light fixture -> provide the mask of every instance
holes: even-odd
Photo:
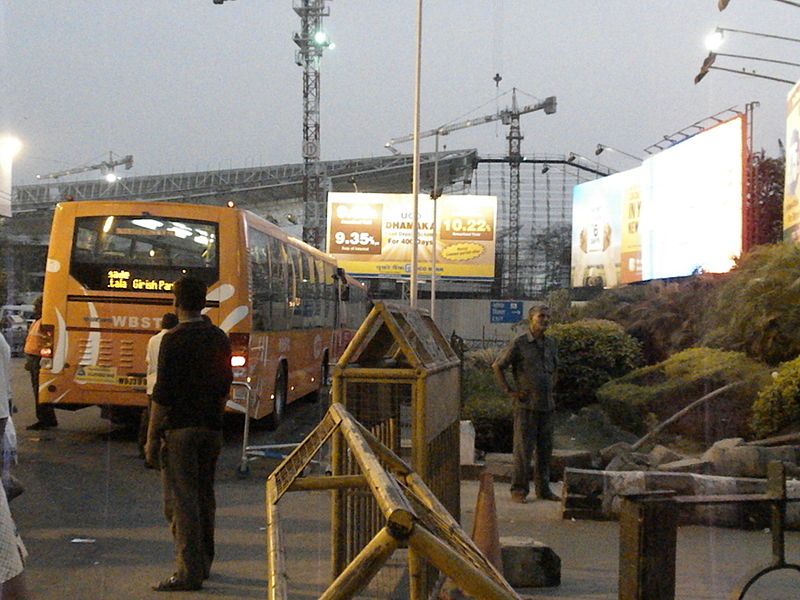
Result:
[[[714,66],[717,57],[720,56],[778,64],[791,66],[800,67],[800,63],[743,55],[710,52],[703,61],[700,70],[693,80],[696,86],[708,73],[711,70],[719,70],[775,81],[793,84],[796,83],[791,80],[758,74],[754,71],[739,70]]]
[[[109,183],[114,183],[119,179],[117,175],[113,172],[110,172],[105,175],[105,180]]]
[[[566,160],[567,163],[573,163],[578,157],[575,153],[571,152],[570,152]]]
[[[541,170],[541,174],[546,174],[550,169],[550,168],[548,164],[544,164]]]
[[[13,159],[19,152],[22,148],[22,143],[16,136],[8,135],[0,138],[0,157],[4,160]]]
[[[286,217],[287,221],[297,226],[298,222],[295,216],[290,213],[291,214],[287,214]]]
[[[618,153],[640,162],[644,160],[637,156],[618,149],[604,144],[598,143],[595,151],[595,155],[598,156],[606,150]]]
[[[719,49],[724,41],[724,35],[723,31],[719,27],[706,36],[705,41],[705,48],[711,52],[714,52]]]

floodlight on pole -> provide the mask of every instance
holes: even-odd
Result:
[[[724,11],[728,6],[731,0],[718,0],[717,4],[719,11]],[[796,2],[792,0],[773,0],[781,3],[800,8],[800,3]]]
[[[12,217],[11,203],[12,185],[12,172],[13,160],[22,148],[22,142],[16,137],[12,135],[7,135],[0,138],[0,217]]]
[[[0,158],[4,160],[12,159],[22,150],[22,142],[15,136],[11,135],[7,135],[0,138]]]
[[[717,56],[729,57],[791,66],[800,67],[800,63],[750,56],[709,52],[708,56],[704,60],[698,73],[693,80],[696,85],[707,75],[710,70],[720,70],[753,77],[786,83],[793,84],[796,82],[794,81],[760,74],[744,70],[739,70],[714,66]]]
[[[595,155],[598,156],[607,150],[613,152],[626,156],[637,161],[642,162],[644,159],[634,155],[610,146],[604,144],[598,143],[595,151]]]
[[[721,27],[717,27],[706,36],[705,41],[706,48],[710,51],[714,52],[721,46],[724,41],[726,33],[734,33],[747,35],[796,43],[800,43],[800,38],[798,38],[739,29]]]

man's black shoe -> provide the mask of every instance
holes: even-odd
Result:
[[[541,491],[541,493],[537,493],[537,497],[543,500],[554,501],[559,501],[562,499],[557,495],[555,494],[549,489]]]
[[[162,592],[185,591],[193,591],[202,589],[202,583],[191,583],[180,579],[174,575],[169,578],[152,587],[153,591]]]
[[[57,426],[57,424],[51,424],[40,421],[38,421],[26,427],[26,430],[36,431],[49,429],[53,427]]]

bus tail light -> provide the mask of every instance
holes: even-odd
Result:
[[[245,333],[231,333],[229,337],[231,345],[231,359],[230,363],[233,368],[240,368],[246,366],[248,358],[249,342],[249,334]]]
[[[54,325],[42,324],[40,326],[40,337],[41,341],[40,356],[42,358],[52,358],[53,353]]]

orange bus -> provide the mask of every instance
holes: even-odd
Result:
[[[79,201],[56,205],[46,266],[41,332],[44,336],[40,377],[40,402],[71,410],[93,405],[102,407],[104,415],[117,422],[134,421],[146,403],[145,357],[148,338],[159,330],[162,315],[173,308],[173,281],[186,273],[204,279],[209,289],[204,313],[231,337],[235,381],[248,383],[252,391],[250,416],[276,426],[281,420],[288,404],[301,397],[318,392],[326,377],[329,362],[337,358],[347,340],[347,330],[357,328],[367,311],[366,288],[338,269],[334,259],[292,237],[255,214],[234,207],[153,202]],[[227,402],[229,410],[245,412],[246,400],[234,397]]]

